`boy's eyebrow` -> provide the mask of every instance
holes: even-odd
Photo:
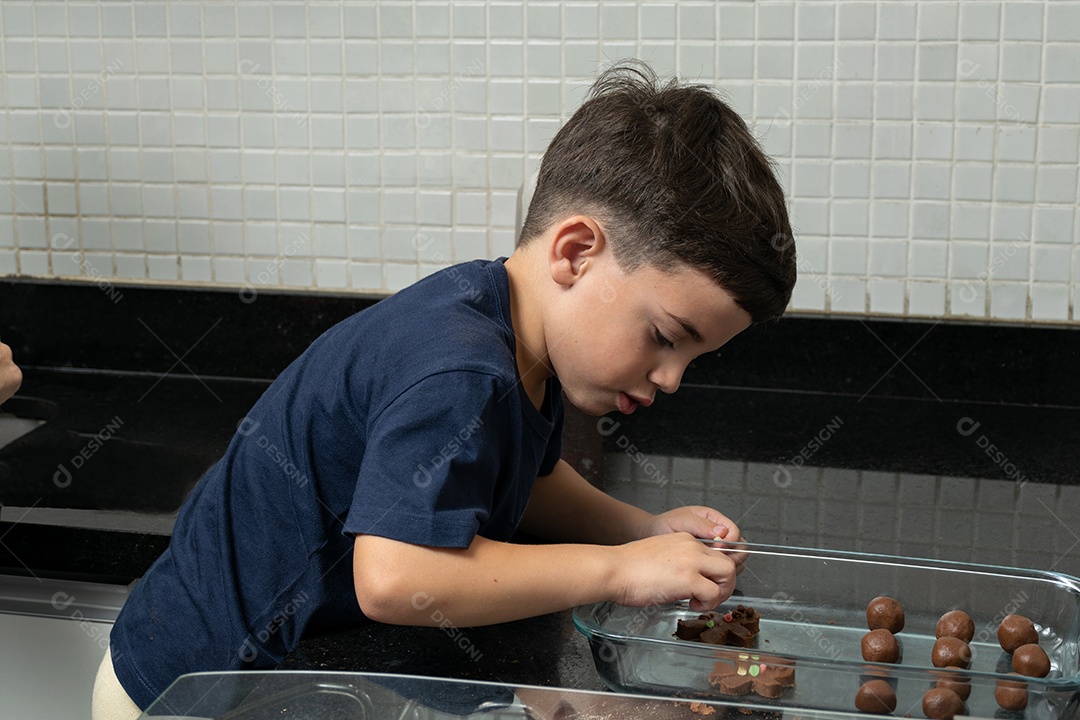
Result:
[[[694,326],[691,322],[683,318],[677,316],[667,311],[664,312],[674,321],[678,323],[696,342],[702,342],[703,338],[699,331]]]

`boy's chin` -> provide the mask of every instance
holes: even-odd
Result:
[[[611,405],[603,403],[602,398],[597,397],[589,398],[584,401],[576,401],[567,394],[566,398],[575,409],[587,415],[594,417],[599,417],[614,413],[618,413],[618,408]]]

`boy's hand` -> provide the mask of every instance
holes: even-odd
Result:
[[[22,374],[20,370],[13,361],[11,350],[6,344],[0,343],[0,403],[4,402],[16,392],[20,386],[22,379]]]
[[[698,538],[713,540],[724,540],[732,542],[744,541],[737,525],[724,515],[715,509],[703,506],[684,506],[652,517],[645,525],[642,531],[642,538],[677,532],[686,532]],[[746,553],[733,552],[728,554],[735,563],[737,573],[742,571]]]
[[[619,546],[617,588],[622,588],[614,600],[621,604],[636,607],[673,602],[690,598],[690,610],[700,612],[710,610],[731,596],[735,588],[736,566],[733,558],[725,553],[711,549],[690,534],[683,532],[668,532]]]

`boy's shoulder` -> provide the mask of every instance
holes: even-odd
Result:
[[[433,375],[462,372],[493,375],[502,383],[515,383],[517,371],[509,303],[509,281],[502,261],[477,260],[440,270],[338,324],[318,341],[320,355],[346,361],[348,375],[391,393],[393,388],[400,390]]]

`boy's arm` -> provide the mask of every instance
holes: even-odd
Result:
[[[498,623],[559,611],[579,604],[609,600],[636,607],[691,598],[691,608],[698,611],[710,609],[731,595],[735,581],[734,561],[724,553],[711,550],[687,533],[671,533],[617,546],[581,545],[517,545],[476,537],[467,549],[425,547],[372,535],[357,535],[354,548],[353,571],[356,594],[361,610],[371,619],[392,624],[473,626]]]
[[[658,516],[614,498],[589,483],[564,460],[560,460],[550,475],[537,478],[520,527],[526,532],[548,540],[605,544],[619,544],[663,533],[688,532],[699,538],[722,538],[733,541],[740,540],[739,530],[731,520],[714,509],[697,506],[678,508]]]
[[[625,543],[645,537],[644,529],[655,518],[651,513],[616,499],[593,486],[565,461],[560,459],[550,475],[539,477],[535,480],[529,501],[520,525],[521,530],[547,540],[612,545]]]

